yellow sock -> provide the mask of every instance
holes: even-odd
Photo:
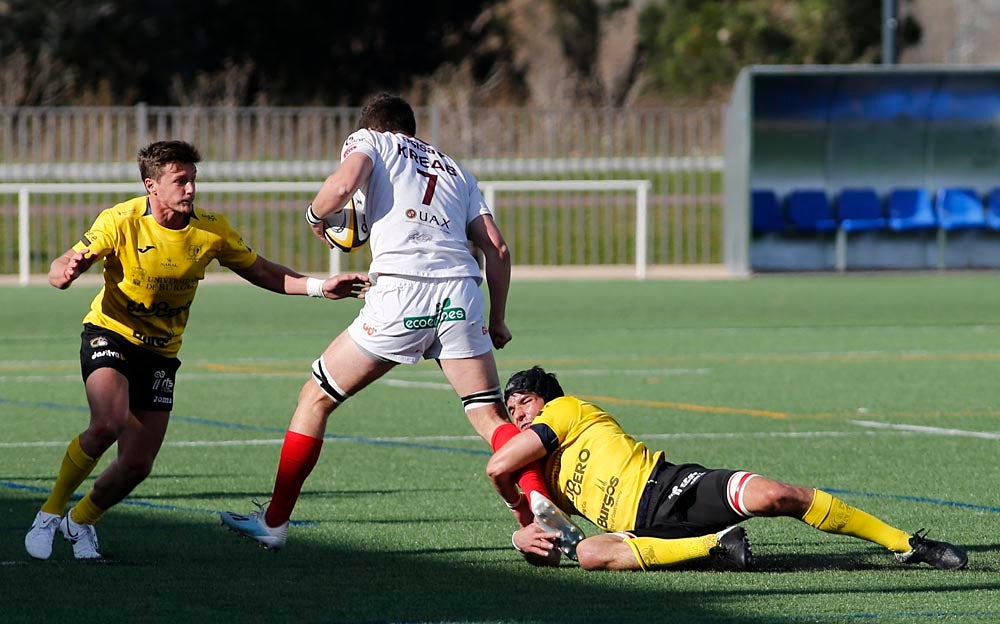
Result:
[[[63,459],[60,470],[52,490],[48,498],[40,509],[45,512],[62,516],[71,496],[92,471],[101,457],[92,458],[83,451],[77,435],[69,444]]]
[[[820,490],[814,490],[814,498],[809,508],[801,519],[805,523],[824,532],[852,536],[881,545],[894,552],[906,552],[911,549],[909,542],[910,535],[861,510],[853,507],[827,493]]]
[[[716,534],[709,534],[704,536],[689,538],[666,539],[647,537],[640,537],[625,540],[626,544],[631,548],[642,570],[656,570],[707,557],[711,549],[719,543]]]
[[[90,492],[85,497],[74,506],[70,513],[73,521],[80,524],[96,524],[104,514],[106,510],[102,509],[93,503]]]

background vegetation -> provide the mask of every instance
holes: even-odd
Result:
[[[418,102],[443,98],[475,105],[621,105],[718,98],[741,67],[751,63],[869,63],[879,60],[880,2],[873,0],[583,0],[472,0],[420,3],[373,0],[362,2],[275,2],[253,0],[0,0],[0,106],[85,104],[189,104],[356,105],[370,92],[386,89],[407,93]],[[902,30],[902,44],[919,39],[919,27],[908,21]]]

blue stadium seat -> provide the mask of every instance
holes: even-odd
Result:
[[[936,205],[937,212],[941,227],[947,230],[985,228],[986,224],[983,208],[983,204],[978,193],[974,189],[964,188],[946,188],[939,189],[937,194]]]
[[[887,199],[888,218],[889,228],[898,231],[915,230],[936,228],[938,224],[932,203],[930,194],[925,188],[901,188],[891,190]]]
[[[987,226],[991,229],[1000,231],[1000,188],[995,188],[987,195],[985,209],[985,219]]]
[[[884,214],[881,200],[875,190],[870,188],[848,188],[842,190],[838,196],[837,211],[842,229],[848,232],[854,231],[875,230],[887,228],[888,224]]]
[[[789,219],[796,229],[803,232],[822,232],[833,231],[837,229],[837,223],[834,218],[832,208],[826,192],[820,189],[798,189],[790,192],[787,199],[787,210]]]
[[[788,224],[782,212],[776,193],[772,190],[760,189],[752,191],[751,199],[752,215],[752,228],[754,233],[779,232],[788,229]]]

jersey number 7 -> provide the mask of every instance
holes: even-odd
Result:
[[[428,178],[428,184],[422,200],[422,204],[430,206],[434,193],[438,176],[422,170],[417,169],[417,173],[427,178]]]

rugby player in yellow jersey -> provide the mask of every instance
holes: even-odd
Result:
[[[821,531],[860,538],[886,547],[901,563],[926,563],[941,569],[961,569],[967,565],[967,554],[957,546],[902,531],[818,489],[790,485],[746,471],[711,469],[695,464],[668,463],[662,451],[655,451],[626,434],[612,416],[591,403],[565,394],[555,376],[537,366],[512,375],[503,393],[511,420],[522,431],[492,455],[486,471],[497,486],[509,486],[519,467],[541,459],[547,487],[555,500],[532,500],[537,521],[516,531],[511,541],[532,563],[554,565],[559,561],[559,545],[569,555],[580,533],[566,514],[582,515],[607,532],[576,542],[574,551],[582,568],[590,570],[657,570],[712,557],[728,569],[744,569],[752,560],[744,530],[734,525],[754,516],[795,518]]]
[[[58,289],[66,289],[98,260],[103,259],[104,284],[83,321],[81,365],[90,412],[89,426],[68,444],[55,484],[25,539],[26,550],[33,558],[48,559],[57,529],[72,543],[76,559],[100,558],[94,525],[108,509],[125,498],[150,472],[166,432],[172,405],[182,337],[199,282],[204,278],[207,265],[214,259],[256,286],[278,293],[330,298],[363,297],[369,283],[365,274],[342,274],[323,280],[302,275],[252,252],[223,216],[195,208],[195,182],[200,155],[192,145],[178,141],[157,141],[138,151],[138,166],[147,194],[103,210],[80,241],[50,264],[49,282]],[[91,490],[64,516],[65,508],[74,492],[116,441],[118,454],[96,480]]]

